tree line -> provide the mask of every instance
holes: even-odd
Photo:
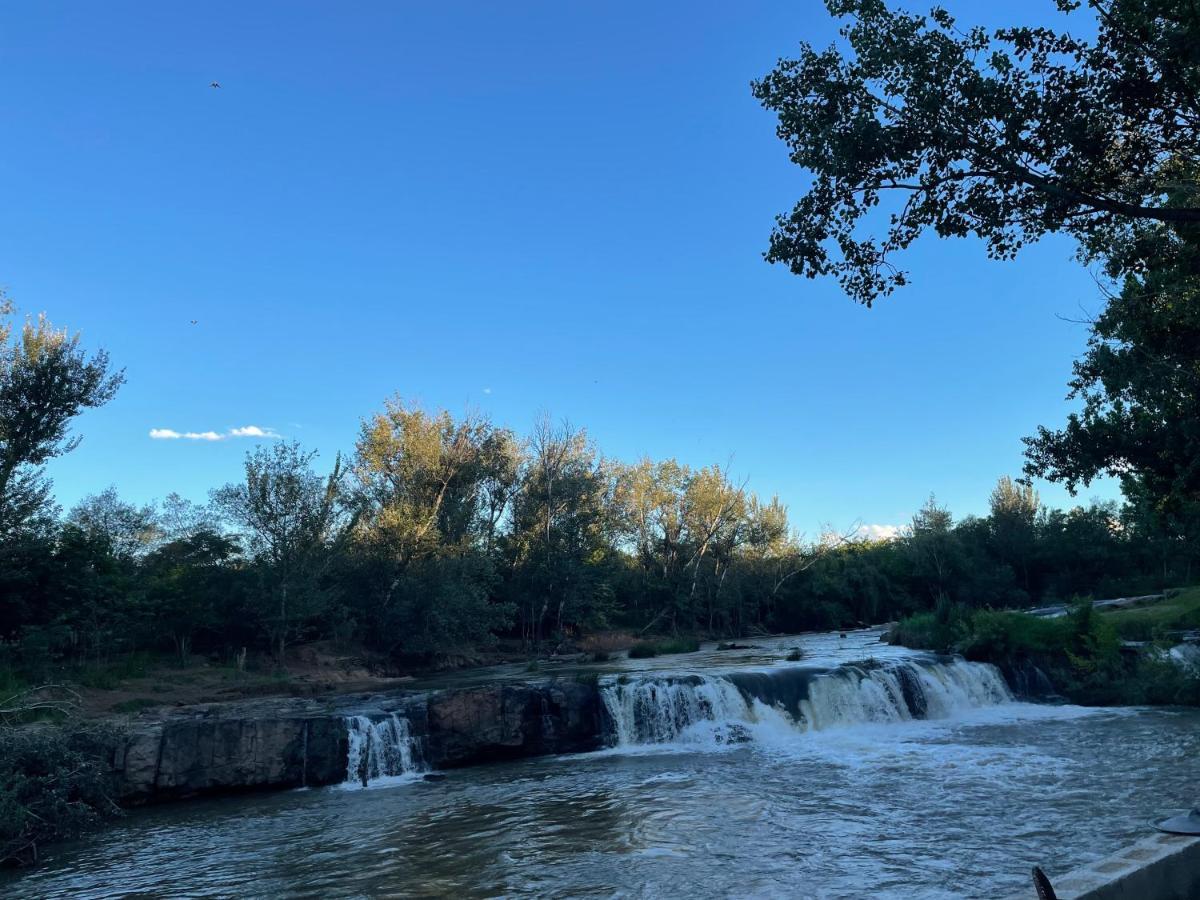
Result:
[[[74,445],[67,428],[77,412],[106,403],[122,382],[104,354],[85,355],[77,338],[40,320],[0,327],[0,604],[3,651],[15,664],[95,658],[140,646],[220,654],[256,647],[284,661],[291,643],[316,638],[354,641],[395,659],[424,659],[505,637],[542,650],[599,628],[723,634],[847,626],[947,606],[1010,607],[1191,582],[1200,534],[1200,12],[1169,0],[1053,0],[1064,16],[1091,15],[1089,40],[1052,27],[966,28],[940,8],[925,16],[892,9],[880,0],[826,0],[830,13],[844,21],[840,43],[824,49],[805,44],[752,86],[755,97],[774,115],[792,161],[809,171],[808,192],[777,223],[765,257],[807,277],[835,276],[851,297],[869,306],[909,282],[895,260],[923,233],[979,239],[993,258],[1008,259],[1049,233],[1069,235],[1098,276],[1104,300],[1068,389],[1079,405],[1060,427],[1040,427],[1028,438],[1023,476],[1061,482],[1073,491],[1106,474],[1121,480],[1123,503],[1044,509],[1027,483],[1001,480],[984,515],[957,519],[931,499],[896,540],[800,539],[778,500],[759,497],[720,466],[694,469],[673,460],[616,461],[605,457],[584,430],[544,420],[523,437],[480,416],[455,417],[393,400],[364,422],[353,453],[323,468],[314,452],[284,441],[261,446],[247,457],[243,477],[196,506],[175,498],[144,508],[103,490],[63,516],[54,509],[42,466]]]
[[[88,357],[77,339],[41,320],[6,331],[0,381],[0,423],[22,414],[46,420],[34,430],[4,424],[7,481],[0,488],[4,538],[0,542],[1,645],[7,667],[42,678],[58,667],[107,662],[133,650],[171,653],[184,663],[195,653],[231,659],[252,649],[285,666],[294,643],[322,639],[365,648],[401,664],[426,664],[507,639],[535,652],[551,651],[597,630],[724,635],[850,627],[951,604],[979,607],[1019,607],[1089,593],[1147,590],[1190,579],[1195,545],[1178,537],[1139,499],[1063,510],[1046,509],[1030,486],[1002,478],[991,498],[989,515],[956,520],[932,498],[894,539],[872,541],[853,533],[805,539],[794,532],[780,499],[761,497],[719,465],[695,469],[674,459],[625,462],[604,456],[584,429],[543,418],[523,437],[477,413],[457,417],[394,398],[362,422],[352,454],[327,461],[292,440],[270,440],[247,453],[239,480],[212,490],[205,504],[170,495],[159,504],[132,504],[107,487],[62,514],[54,506],[42,468],[46,459],[72,448],[65,429],[78,410],[107,402],[122,381],[102,354]]]

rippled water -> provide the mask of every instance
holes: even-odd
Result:
[[[102,834],[59,850],[47,866],[0,887],[13,897],[218,896],[339,897],[411,896],[434,897],[552,896],[565,897],[998,897],[1027,889],[1029,865],[1037,861],[1054,875],[1106,854],[1147,833],[1149,821],[1164,811],[1192,805],[1200,774],[1200,710],[1100,710],[1007,703],[960,712],[952,719],[835,727],[816,732],[761,728],[747,744],[696,743],[648,744],[580,756],[532,760],[453,771],[441,782],[414,781],[366,790],[324,789],[191,803],[138,812]]]

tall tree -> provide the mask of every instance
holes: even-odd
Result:
[[[1081,410],[1069,416],[1064,428],[1042,428],[1027,441],[1027,474],[1065,483],[1072,492],[1103,474],[1120,478],[1127,496],[1135,497],[1163,532],[1190,541],[1200,540],[1200,263],[1200,230],[1187,238],[1163,235],[1157,243],[1157,256],[1142,272],[1126,276],[1122,287],[1093,324],[1086,352],[1075,363],[1069,396],[1082,402]]]
[[[228,485],[213,493],[214,505],[244,532],[246,543],[262,579],[264,618],[280,666],[284,665],[287,645],[309,619],[323,609],[330,596],[323,581],[335,553],[353,524],[354,516],[347,502],[340,456],[335,461],[332,472],[322,479],[311,467],[317,452],[302,450],[298,443],[281,441],[246,453],[244,482]]]
[[[1099,33],[1090,41],[1048,27],[961,28],[943,8],[923,17],[889,9],[883,0],[825,0],[831,14],[850,20],[841,30],[844,46],[819,50],[807,44],[753,86],[755,97],[779,117],[778,136],[787,144],[792,161],[814,173],[809,192],[776,225],[765,257],[805,276],[835,275],[851,297],[868,305],[908,280],[893,258],[927,230],[944,237],[976,235],[993,258],[1007,259],[1051,231],[1077,237],[1086,256],[1104,257],[1128,242],[1129,225],[1136,222],[1196,225],[1200,217],[1200,6],[1175,0],[1087,0]],[[1054,0],[1060,12],[1079,15],[1080,0]],[[1135,266],[1146,259],[1121,253],[1122,264]],[[883,222],[883,236],[863,232]]]
[[[85,497],[68,514],[67,522],[87,535],[93,541],[102,546],[119,559],[132,561],[151,551],[163,536],[153,508],[147,505],[140,506],[121,500],[113,486],[100,493]]]
[[[510,431],[495,428],[486,418],[472,415],[456,421],[446,410],[431,414],[396,397],[386,402],[384,410],[362,424],[353,465],[362,516],[354,536],[359,558],[357,573],[364,595],[357,600],[362,615],[379,633],[376,644],[394,655],[413,654],[486,642],[492,628],[505,622],[507,611],[501,604],[488,603],[493,574],[491,554],[515,490],[520,459],[519,445]]]
[[[610,612],[612,592],[605,573],[612,550],[610,513],[612,480],[598,452],[584,430],[574,428],[568,423],[554,424],[547,415],[536,423],[513,507],[512,526],[507,546],[511,569],[510,586],[517,588],[523,597],[521,620],[524,640],[539,645],[551,629],[561,637],[568,625],[603,626]]]
[[[123,380],[123,372],[111,372],[107,353],[102,350],[89,357],[80,347],[80,335],[54,328],[43,315],[16,329],[10,320],[0,321],[0,535],[10,533],[44,508],[50,489],[39,468],[48,460],[76,448],[81,437],[67,437],[71,421],[84,409],[98,407],[112,399]],[[13,315],[12,304],[0,295],[0,318]]]
[[[156,641],[168,636],[182,665],[186,664],[196,636],[203,632],[220,633],[229,638],[237,638],[247,624],[237,619],[241,570],[237,567],[238,549],[236,539],[207,529],[200,529],[162,544],[146,556],[142,566],[141,587],[149,636]]]
[[[953,529],[953,516],[947,508],[938,504],[932,494],[927,501],[914,516],[907,542],[907,548],[911,559],[913,575],[930,600],[943,610],[953,595],[953,584],[961,554],[959,544]]]
[[[989,497],[990,511],[989,523],[991,543],[998,558],[1011,567],[1024,590],[1029,593],[1032,587],[1030,568],[1036,541],[1036,522],[1040,508],[1040,500],[1032,485],[1015,481],[1007,476],[1002,476]]]

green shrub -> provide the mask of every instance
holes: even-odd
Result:
[[[104,761],[111,752],[117,734],[110,729],[36,725],[18,727],[0,726],[0,865],[36,863],[41,847],[51,841],[77,836],[106,818],[120,814],[114,799],[112,775]]]
[[[699,650],[699,642],[696,638],[688,637],[678,637],[661,640],[656,642],[644,641],[634,645],[629,652],[629,657],[635,659],[655,657],[655,656],[695,652]]]
[[[664,655],[697,652],[700,645],[698,639],[687,637],[678,637],[659,642],[657,648],[659,654]]]
[[[1139,660],[1132,677],[1126,681],[1126,698],[1123,702],[1151,705],[1177,705],[1200,706],[1200,677],[1165,659],[1146,656]]]
[[[610,654],[606,651],[600,650],[602,651],[596,651],[592,654],[591,658],[593,662],[605,662],[610,660]]]
[[[892,629],[888,637],[890,642],[915,649],[946,651],[970,631],[969,624],[973,611],[963,605],[954,603],[946,598],[941,598],[933,611],[917,613],[901,619]]]
[[[981,610],[961,622],[958,639],[948,646],[929,649],[947,649],[955,651],[972,660],[1001,663],[1020,657],[1028,657],[1060,652],[1066,649],[1069,636],[1068,618],[1043,618],[1022,613]]]

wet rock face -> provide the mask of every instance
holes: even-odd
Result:
[[[517,685],[483,687],[442,693],[429,698],[427,710],[427,739],[431,763],[436,767],[454,767],[492,760],[593,750],[601,747],[600,698],[595,686],[569,682],[533,686]]]
[[[339,709],[296,705],[293,700],[182,711],[159,722],[136,726],[114,751],[113,765],[123,802],[131,805],[219,793],[337,783],[346,779],[348,744],[347,720]],[[507,685],[443,691],[421,699],[400,701],[413,733],[423,741],[425,762],[436,769],[521,757],[594,750],[601,746],[600,698],[595,685],[567,682],[536,685]],[[378,698],[383,706],[398,706],[396,698]]]
[[[134,730],[116,751],[114,762],[124,802],[136,803],[183,798],[207,793],[326,784],[344,779],[346,731],[342,717],[300,718],[242,718],[232,709],[229,714],[217,716],[180,716]]]
[[[999,667],[1014,696],[1019,699],[1036,702],[1042,701],[1061,700],[1060,695],[1047,675],[1030,660],[1004,664]]]

